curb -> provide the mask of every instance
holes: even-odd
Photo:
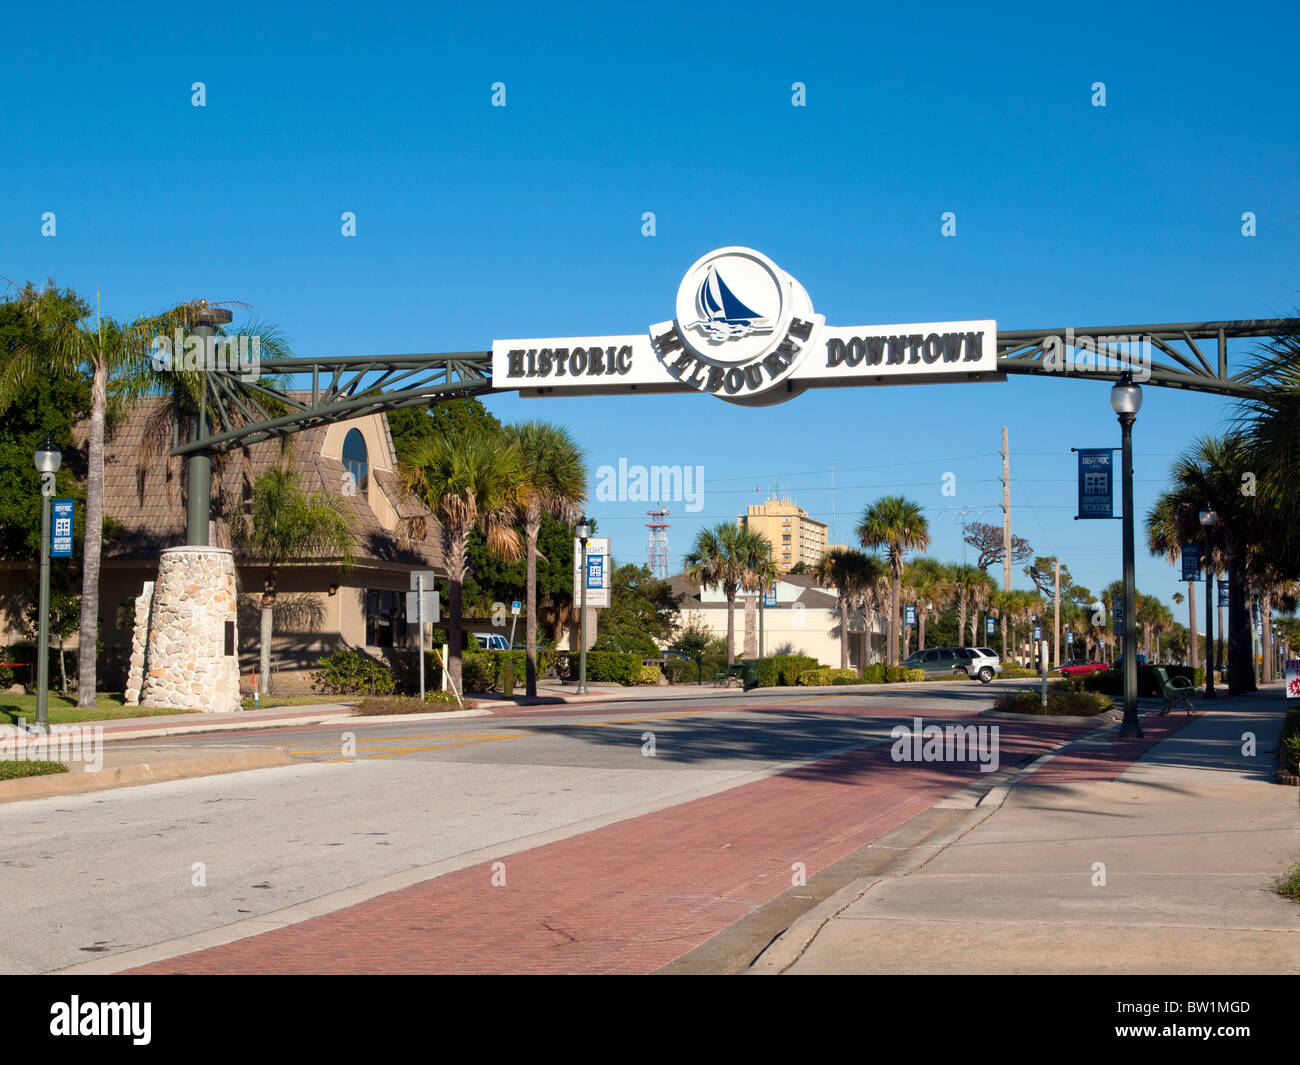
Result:
[[[10,802],[51,796],[84,793],[116,788],[288,765],[294,762],[285,752],[276,748],[259,748],[231,752],[194,759],[159,763],[142,763],[102,769],[96,772],[72,772],[0,782],[0,802]]]

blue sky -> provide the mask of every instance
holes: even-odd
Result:
[[[105,312],[128,317],[192,298],[243,300],[286,332],[300,355],[487,350],[494,338],[637,333],[669,317],[680,276],[705,251],[734,243],[760,249],[800,280],[832,326],[992,318],[1004,329],[1266,317],[1299,307],[1300,188],[1294,4],[1044,6],[928,5],[877,13],[842,4],[615,7],[232,5],[214,9],[71,5],[10,11],[0,89],[9,151],[0,178],[0,275],[100,290]],[[866,502],[897,489],[928,508],[937,558],[961,558],[957,504],[998,521],[1001,425],[1011,430],[1013,528],[1095,590],[1120,576],[1120,523],[1075,523],[1073,447],[1119,443],[1106,382],[1013,379],[1007,383],[822,390],[769,409],[739,409],[705,396],[486,400],[502,420],[539,417],[569,425],[596,466],[627,462],[704,466],[704,508],[691,515],[669,503],[674,564],[702,523],[731,518],[776,486],[847,537]],[[1149,387],[1135,433],[1137,510],[1145,515],[1176,453],[1230,414],[1230,401]],[[644,504],[592,506],[622,560],[645,558]],[[1178,586],[1172,566],[1139,554],[1138,588],[1166,599]],[[341,212],[356,212],[357,236],[340,236]],[[942,212],[956,212],[957,236],[940,236]],[[1242,212],[1256,212],[1257,236],[1241,236]],[[57,236],[40,236],[44,211],[56,212]],[[507,107],[491,107],[492,83],[505,83]],[[791,106],[793,82],[806,84],[807,107]],[[656,213],[656,236],[641,236],[642,212]],[[941,496],[943,473],[957,474],[957,496]],[[206,107],[191,106],[193,82],[206,83]],[[1095,81],[1106,83],[1106,107],[1091,106]]]

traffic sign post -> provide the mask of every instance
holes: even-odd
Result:
[[[420,696],[422,703],[425,697],[425,670],[423,640],[423,627],[426,622],[437,623],[440,619],[440,598],[437,590],[426,590],[426,578],[434,571],[417,571],[411,575],[412,586],[415,590],[406,594],[406,612],[408,619],[412,617],[416,618]],[[430,584],[433,578],[429,577]]]
[[[521,601],[513,601],[511,611],[513,618],[511,628],[510,649],[513,650],[515,634],[517,622],[521,609]]]

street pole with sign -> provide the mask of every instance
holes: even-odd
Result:
[[[1205,542],[1206,626],[1206,685],[1205,698],[1216,699],[1214,673],[1216,660],[1214,642],[1214,618],[1213,614],[1214,594],[1214,569],[1211,563],[1211,539],[1218,522],[1218,515],[1208,503],[1199,513],[1199,522],[1204,530]]]
[[[41,550],[39,578],[36,729],[44,733],[49,733],[48,704],[48,629],[50,582],[50,533],[51,499],[55,490],[55,474],[61,465],[61,454],[54,445],[51,436],[47,434],[41,446],[34,454],[34,466],[41,475]]]
[[[580,603],[579,607],[580,617],[579,621],[580,635],[580,670],[577,694],[587,694],[586,671],[587,644],[586,635],[586,612],[588,576],[587,571],[587,544],[590,537],[591,526],[584,515],[579,521],[576,532],[581,547],[580,574]]]

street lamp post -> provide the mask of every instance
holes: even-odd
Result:
[[[50,540],[51,498],[54,492],[54,475],[61,466],[61,454],[54,445],[51,435],[47,434],[43,443],[34,454],[34,466],[41,475],[41,549],[39,579],[39,615],[38,620],[36,729],[44,733],[49,733],[48,706],[48,627],[50,584]]]
[[[1204,509],[1200,511],[1199,520],[1204,531],[1205,541],[1206,622],[1206,685],[1205,698],[1216,699],[1217,695],[1214,685],[1215,653],[1214,638],[1213,594],[1214,572],[1211,562],[1211,537],[1218,522],[1218,515],[1208,503]]]
[[[586,627],[587,553],[587,545],[591,529],[588,520],[583,516],[575,529],[581,548],[580,583],[580,673],[577,694],[587,694],[586,671],[587,649]]]
[[[1137,712],[1135,581],[1132,447],[1132,427],[1142,403],[1142,389],[1132,382],[1131,374],[1125,372],[1111,390],[1111,403],[1122,429],[1122,516],[1124,616],[1123,638],[1124,686],[1124,715],[1119,734],[1122,739],[1143,738]]]

